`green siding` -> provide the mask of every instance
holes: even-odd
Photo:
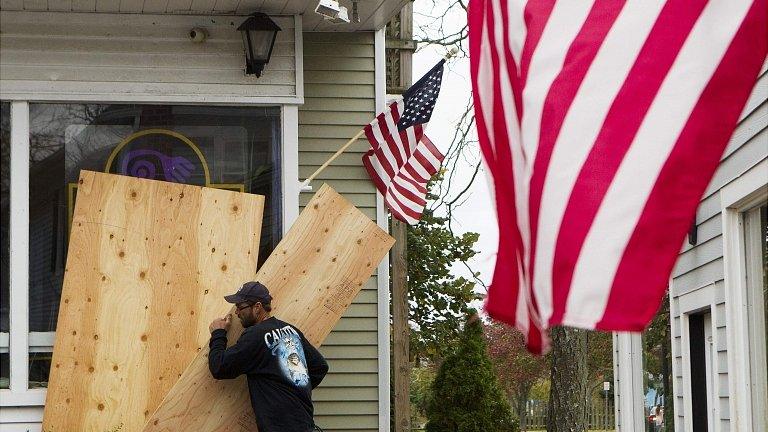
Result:
[[[305,104],[299,108],[299,176],[303,179],[311,174],[375,116],[374,33],[304,33],[304,54]],[[316,423],[326,431],[378,431],[378,365],[377,278],[375,274],[366,284],[320,349],[329,362],[330,372],[322,384],[314,392]],[[369,148],[366,139],[360,139],[321,173],[312,186],[315,191],[325,182],[341,193],[369,217],[376,220],[376,191],[361,163],[362,154]],[[312,197],[312,193],[301,193],[299,205],[303,208]]]

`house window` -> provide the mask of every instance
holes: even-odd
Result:
[[[0,266],[0,389],[8,389],[10,376],[9,349],[10,308],[9,291],[10,282],[9,277],[9,224],[10,208],[9,203],[10,193],[10,102],[0,102],[0,228],[0,249],[1,253]]]
[[[46,387],[65,267],[70,222],[77,195],[77,180],[82,169],[260,194],[266,197],[259,258],[262,263],[279,241],[282,231],[280,138],[281,134],[280,109],[276,107],[227,107],[178,105],[58,104],[29,104],[29,313],[29,388]],[[3,219],[3,266],[8,262],[7,219]],[[6,164],[3,160],[3,212],[6,212]],[[7,377],[7,357],[3,357],[3,377]],[[7,332],[7,313],[3,312],[3,331]],[[3,159],[6,157],[6,139],[3,138]],[[7,307],[7,296],[3,295],[3,308]],[[7,280],[3,279],[3,289],[7,290]]]
[[[768,216],[768,205],[764,201],[759,206],[743,212],[744,242],[744,253],[746,280],[745,292],[747,302],[748,348],[750,359],[751,404],[753,423],[756,431],[766,431],[765,423],[760,424],[768,413],[768,368],[767,364],[768,326],[768,255],[766,243],[768,236],[767,220]]]

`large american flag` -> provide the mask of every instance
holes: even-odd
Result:
[[[385,203],[395,218],[412,225],[418,222],[426,204],[427,184],[430,179],[439,169],[444,156],[426,136],[424,131],[433,111],[440,88],[445,60],[442,60],[403,94],[403,98],[393,102],[368,125],[364,128],[365,134],[371,145],[371,149],[363,155],[363,163],[375,185],[384,198]]]
[[[557,325],[616,331],[642,331],[656,313],[680,249],[700,199],[712,177],[765,60],[768,31],[766,0],[635,0],[631,1],[471,0],[469,11],[470,56],[478,134],[495,193],[500,236],[496,268],[485,307],[491,316],[516,326],[526,337],[529,350],[540,353],[547,350],[546,328]]]

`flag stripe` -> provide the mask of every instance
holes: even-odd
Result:
[[[570,66],[567,70],[561,70],[553,81],[542,109],[540,136],[536,156],[534,160],[530,182],[529,209],[530,232],[531,238],[536,239],[543,186],[545,177],[553,149],[560,133],[565,117],[582,83],[608,32],[617,18],[624,4],[624,1],[606,0],[598,0],[589,12],[583,25],[566,53],[564,61]],[[548,320],[550,307],[548,284],[542,288],[542,298],[548,299],[541,306],[542,318]],[[531,246],[529,262],[529,277],[535,280],[535,268],[536,246],[535,241]],[[558,292],[554,291],[552,303],[558,304]]]
[[[585,239],[608,188],[614,178],[615,174],[682,46],[705,6],[707,0],[671,0],[666,3],[628,76],[605,119],[602,128],[579,174],[565,210],[554,253],[554,265],[552,270],[554,303],[550,325],[560,324],[563,316],[575,266]]]
[[[607,192],[584,242],[583,248],[576,265],[563,323],[579,323],[593,328],[603,315],[608,299],[609,291],[595,289],[595,287],[610,287],[628,242],[645,204],[645,200],[629,199],[623,191],[631,190],[638,196],[648,196],[687,119],[691,114],[702,92],[730,43],[729,35],[735,33],[749,6],[742,0],[742,4],[734,3],[709,2],[688,37],[650,107]],[[724,33],[713,38],[712,26]],[[689,74],[691,67],[703,73]],[[605,240],[608,236],[612,240],[607,246]],[[657,260],[657,253],[653,253],[653,259]],[[649,292],[648,287],[644,287],[643,292]]]
[[[672,152],[663,166],[619,266],[605,313],[597,328],[604,328],[617,325],[640,331],[655,313],[667,282],[663,277],[671,272],[676,256],[699,201],[713,174],[756,79],[768,50],[768,27],[765,22],[768,14],[765,0],[752,2],[746,17],[694,108]],[[726,15],[738,16],[741,4],[734,1],[712,12],[713,19],[706,28],[701,28],[702,36],[715,35],[728,29],[731,19],[725,20]],[[642,255],[650,246],[657,248],[662,271],[647,272],[647,256]],[[689,170],[691,153],[699,156],[697,171],[704,175],[693,177],[684,175]],[[667,202],[679,202],[679,208],[671,212]],[[711,40],[705,49],[711,53],[715,41]],[[648,291],[640,293],[636,286],[642,286]]]
[[[495,102],[493,106],[493,132],[497,140],[497,162],[499,167],[510,174],[501,185],[502,189],[510,196],[515,196],[515,170],[512,163],[510,133],[509,124],[514,122],[516,116],[508,115],[504,108],[513,105],[509,99],[504,103]],[[503,52],[499,54],[500,48],[499,40],[506,43],[507,39],[503,33],[504,23],[498,0],[490,2],[493,13],[488,15],[488,27],[487,31],[490,45],[497,48],[490,51],[491,63],[496,76],[506,76],[510,75]],[[518,304],[517,308],[527,311],[527,316],[518,316],[517,321],[528,321],[524,323],[516,323],[528,328],[528,332],[525,336],[527,346],[533,351],[542,351],[541,340],[539,333],[540,326],[534,304],[530,306],[525,301],[527,309],[520,306],[526,298],[518,295],[514,300]],[[507,252],[517,263],[518,268],[522,268],[522,262],[525,250],[518,230],[510,238],[508,242],[502,242],[501,247],[508,248]],[[504,97],[511,95],[511,87],[509,81],[503,80],[494,80],[493,97]],[[513,229],[517,230],[518,212],[516,208],[510,221]],[[521,273],[519,278],[525,274]],[[499,285],[495,280],[494,284]]]
[[[602,127],[602,122],[609,111],[615,98],[634,64],[637,55],[640,51],[663,6],[663,1],[645,2],[631,1],[625,5],[608,34],[603,41],[568,110],[550,158],[541,195],[546,198],[540,201],[535,242],[536,255],[533,261],[538,270],[533,276],[534,286],[546,293],[552,293],[552,277],[553,255],[564,212],[577,177]],[[542,306],[542,315],[548,322],[552,312],[551,301]]]

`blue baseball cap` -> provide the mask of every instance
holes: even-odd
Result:
[[[268,288],[259,282],[253,281],[245,283],[235,294],[224,296],[226,301],[233,304],[248,302],[260,302],[264,304],[268,304],[271,303],[272,297],[270,294]]]

